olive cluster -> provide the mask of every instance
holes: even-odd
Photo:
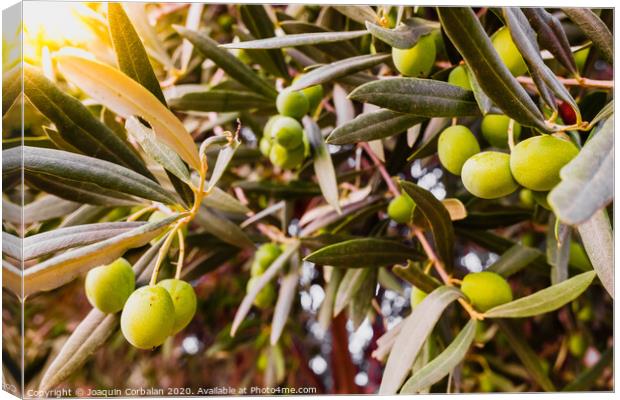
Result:
[[[283,250],[280,246],[274,243],[267,243],[260,246],[257,250],[251,266],[251,277],[247,284],[246,290],[249,292],[256,283],[259,278],[281,254]],[[273,303],[276,297],[276,290],[272,282],[270,282],[262,288],[254,299],[254,305],[261,309],[269,308]]]
[[[177,279],[165,279],[154,285],[144,286],[135,290],[135,275],[130,263],[122,257],[109,264],[90,269],[86,277],[85,284],[85,291],[88,299],[92,306],[104,313],[111,314],[121,311],[121,331],[129,343],[140,349],[151,349],[160,345],[170,336],[177,333],[187,326],[192,319],[196,311],[197,303],[196,295],[191,285],[184,281]]]
[[[275,165],[285,169],[292,169],[298,167],[309,154],[310,150],[309,142],[299,121],[303,116],[316,109],[323,98],[323,89],[321,85],[314,85],[298,91],[289,88],[280,92],[276,100],[276,107],[279,114],[271,117],[264,126],[263,135],[259,144],[260,151]]]

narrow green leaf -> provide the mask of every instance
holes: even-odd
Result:
[[[577,227],[585,249],[594,269],[603,285],[612,298],[614,297],[614,241],[612,228],[605,209],[598,211],[588,220]]]
[[[536,249],[518,244],[515,244],[502,254],[499,259],[490,266],[486,270],[497,273],[505,277],[508,277],[518,272],[532,263],[536,260],[542,257],[542,253],[537,249]]]
[[[153,222],[140,226],[122,234],[100,242],[76,249],[68,251],[29,268],[24,271],[24,297],[40,291],[49,291],[68,283],[82,273],[94,267],[109,263],[121,256],[129,249],[143,246],[163,232],[168,226],[180,218],[180,213],[157,222]]]
[[[390,78],[367,83],[357,88],[350,94],[350,98],[357,101],[369,103],[395,111],[412,114],[424,117],[451,117],[474,116],[479,115],[478,107],[472,92],[463,88],[443,82],[434,80],[414,78]]]
[[[235,223],[224,217],[207,210],[205,207],[201,207],[196,217],[196,222],[198,222],[204,231],[210,233],[221,240],[234,246],[242,248],[248,248],[254,245],[253,243],[244,231]]]
[[[316,251],[305,257],[305,260],[322,265],[332,265],[336,267],[358,268],[377,267],[390,265],[404,262],[409,259],[417,260],[421,258],[421,253],[417,250],[398,242],[390,240],[375,238],[361,238],[346,241],[326,246]]]
[[[212,190],[216,185],[223,175],[231,161],[236,151],[241,143],[237,137],[234,138],[218,152],[217,158],[207,185],[206,191]]]
[[[264,96],[274,99],[277,95],[276,89],[266,81],[260,77],[248,66],[239,60],[227,50],[219,47],[219,44],[207,36],[197,32],[186,29],[180,26],[174,26],[181,36],[192,42],[197,49],[221,68],[231,77],[237,80],[238,82]]]
[[[533,294],[493,308],[486,312],[485,316],[489,318],[521,318],[533,316],[553,311],[559,308],[580,296],[591,284],[596,275],[595,271],[588,271],[575,276],[561,283],[543,289]]]
[[[219,46],[228,49],[278,49],[282,48],[332,43],[354,39],[369,34],[364,30],[358,31],[332,32],[331,31],[293,34],[249,41],[236,42]]]
[[[76,247],[87,245],[98,242],[117,236],[144,225],[144,222],[110,222],[108,223],[100,223],[81,225],[57,229],[41,233],[27,237],[23,240],[23,259],[28,260],[37,258],[60,251]]]
[[[47,148],[54,148],[71,152],[79,154],[85,154],[67,141],[66,141],[58,131],[46,126],[42,126],[43,130],[46,134],[48,139],[55,145]],[[27,147],[30,144],[24,143]],[[35,147],[43,147],[41,146],[32,146]]]
[[[375,11],[369,6],[365,5],[332,5],[331,7],[335,9],[347,17],[363,25],[366,21],[375,22],[379,20],[379,18]]]
[[[17,99],[22,91],[22,65],[20,63],[2,75],[2,114],[3,117]]]
[[[227,213],[240,214],[244,215],[250,213],[251,210],[234,197],[218,187],[214,186],[208,195],[204,197],[203,202],[205,206],[214,208]]]
[[[385,109],[381,109],[372,112],[361,114],[351,121],[345,124],[339,126],[331,132],[326,141],[329,144],[334,144],[339,145],[370,141],[385,138],[405,131],[409,128],[419,123],[423,122],[425,118],[409,114],[404,114]]]
[[[396,339],[388,358],[379,390],[379,395],[391,395],[396,394],[405,380],[419,352],[427,338],[447,306],[462,296],[461,292],[453,287],[441,286],[428,295],[412,312],[403,322],[403,325]]]
[[[344,59],[327,64],[313,70],[303,75],[291,85],[291,90],[299,90],[319,84],[327,83],[340,78],[365,70],[381,63],[392,57],[388,54],[382,53],[377,54],[363,55]]]
[[[408,266],[396,265],[393,267],[392,272],[396,275],[407,281],[417,288],[427,293],[431,292],[441,285],[439,281],[430,275],[424,273],[421,268],[409,260]]]
[[[290,198],[321,195],[321,191],[318,185],[312,182],[302,181],[291,181],[285,184],[274,181],[243,181],[235,182],[233,186],[238,187],[246,191],[267,194],[279,198]]]
[[[377,289],[378,279],[378,273],[380,269],[366,269],[368,275],[362,282],[358,290],[354,293],[348,305],[347,314],[353,325],[353,329],[357,330],[365,320],[372,306],[372,301],[375,295]]]
[[[330,268],[329,280],[325,288],[325,296],[320,308],[318,315],[317,320],[324,332],[328,330],[334,315],[334,308],[340,284],[347,270],[339,268],[323,267],[326,268]]]
[[[465,63],[463,66],[465,68],[470,84],[472,90],[477,103],[482,114],[485,115],[489,113],[493,105],[491,99],[489,98],[481,87],[476,77],[470,69],[469,69]]]
[[[519,329],[517,327],[513,322],[505,320],[499,320],[495,322],[499,325],[502,332],[507,338],[511,348],[519,358],[532,378],[546,391],[555,392],[556,390],[553,384],[543,369],[541,361],[538,356],[525,340]]]
[[[455,222],[455,226],[462,228],[477,229],[492,229],[511,226],[524,221],[528,220],[532,218],[532,212],[527,210],[506,208],[505,210],[500,209],[493,211],[475,211],[469,212],[466,218]]]
[[[316,61],[320,61],[325,58],[324,55],[328,55],[335,59],[347,58],[359,55],[359,51],[347,40],[339,41],[312,45],[300,46],[297,49],[305,53],[311,58]],[[279,24],[283,31],[289,35],[314,34],[319,33],[323,34],[327,37],[334,35],[338,36],[344,33],[341,31],[333,31],[319,25],[301,21],[284,21]],[[360,35],[368,33],[365,31],[359,31]]]
[[[598,49],[605,60],[611,64],[613,64],[613,36],[603,21],[589,8],[561,8],[564,12],[585,34],[592,42],[594,46]]]
[[[410,182],[404,181],[400,181],[400,185],[405,192],[412,198],[416,205],[416,212],[420,212],[429,224],[433,237],[436,250],[440,259],[448,270],[451,271],[453,267],[454,231],[449,213],[442,203],[434,197],[432,193]]]
[[[257,280],[255,284],[251,288],[243,299],[235,315],[229,336],[234,337],[245,317],[250,310],[253,302],[258,293],[273,279],[289,260],[293,255],[297,253],[300,244],[298,240],[288,244],[284,251],[281,254],[267,269]]]
[[[547,131],[543,116],[527,93],[512,75],[492,46],[491,41],[470,7],[441,7],[437,9],[443,28],[450,39],[465,60],[481,87],[491,100],[509,116],[523,125]]]
[[[146,153],[169,172],[185,183],[190,183],[190,174],[186,165],[182,160],[172,149],[162,142],[158,140],[153,131],[145,126],[135,117],[131,117],[126,120],[125,127],[128,133],[134,137]]]
[[[299,275],[296,271],[288,274],[281,280],[278,298],[274,310],[271,327],[270,340],[271,345],[275,345],[277,343],[281,336],[287,321],[288,321],[290,312],[296,297],[297,291],[297,286],[299,279]]]
[[[27,97],[38,110],[53,122],[58,132],[64,140],[85,154],[118,164],[129,168],[149,178],[153,177],[139,157],[114,132],[104,125],[77,99],[64,93],[52,82],[34,68],[26,65],[24,69],[24,91]]]
[[[604,106],[599,112],[589,123],[590,126],[595,126],[598,122],[606,120],[613,115],[614,111],[614,100],[612,100]]]
[[[150,22],[146,9],[146,3],[142,3],[124,2],[123,7],[136,30],[144,42],[150,56],[151,56],[168,69],[172,69],[175,68],[173,61],[167,52],[166,46],[158,36],[156,29]]]
[[[147,54],[142,42],[129,18],[123,9],[121,3],[109,3],[107,15],[110,33],[116,56],[117,61],[120,69],[131,78],[143,86],[159,99],[162,104],[166,105],[166,101]]]
[[[187,93],[180,97],[171,99],[170,104],[171,108],[176,110],[183,111],[222,112],[236,111],[274,107],[273,100],[249,91],[225,90],[218,90],[212,89],[207,91]]]
[[[578,74],[575,62],[567,36],[559,20],[554,16],[543,8],[534,7],[528,8],[521,9],[536,32],[538,42],[542,48],[547,50],[570,72],[574,75]]]
[[[404,49],[409,49],[416,45],[420,38],[429,34],[434,30],[440,28],[439,24],[421,18],[414,17],[404,20],[402,24],[393,29],[384,28],[370,21],[366,21],[366,27],[373,36],[388,44],[393,48]]]
[[[568,277],[568,267],[570,252],[571,231],[570,227],[561,223],[552,215],[549,218],[546,236],[546,254],[548,263],[551,265],[551,283],[554,285],[566,280]]]
[[[548,197],[550,205],[560,220],[566,224],[577,225],[586,221],[596,212],[604,207],[612,201],[614,194],[613,185],[614,163],[614,119],[612,115],[585,145],[576,157],[560,170],[561,181],[550,193]]]
[[[347,269],[338,287],[333,310],[333,315],[334,317],[338,315],[347,307],[368,278],[370,275],[370,268],[357,268],[355,269]]]
[[[11,149],[3,152],[3,174],[19,173],[22,167],[26,176],[38,174],[100,186],[104,190],[128,194],[142,198],[174,205],[176,201],[172,195],[157,184],[141,175],[126,168],[110,162],[76,154],[58,150],[29,147]]]
[[[429,387],[438,382],[452,371],[464,358],[472,344],[475,337],[477,322],[475,319],[471,319],[445,350],[430,362],[414,373],[414,375],[406,381],[399,393],[402,394],[414,394],[419,392],[423,389]]]
[[[332,159],[319,127],[308,115],[303,120],[304,129],[313,152],[313,161],[314,169],[320,189],[326,201],[339,213],[341,212],[339,202],[338,184]]]
[[[33,223],[45,221],[51,219],[65,216],[80,208],[80,204],[76,202],[70,201],[51,195],[43,194],[31,202],[23,206],[12,203],[3,197],[2,204],[3,220],[11,223],[28,225]]]

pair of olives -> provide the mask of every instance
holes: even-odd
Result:
[[[467,127],[460,125],[455,125],[444,130],[439,137],[438,146],[438,153],[441,164],[450,172],[461,177],[465,188],[475,196],[486,199],[495,199],[513,193],[520,185],[535,192],[533,197],[547,195],[536,192],[547,192],[560,182],[559,170],[577,155],[579,149],[571,142],[554,136],[546,135],[532,137],[517,144],[510,154],[496,151],[481,151],[477,139]],[[487,115],[483,121],[482,127],[483,135],[492,146],[504,147],[507,142],[508,119],[504,116]],[[514,123],[514,138],[520,137],[520,127]],[[540,202],[545,203],[541,197]]]
[[[246,290],[249,292],[256,283],[259,278],[268,268],[281,254],[283,250],[281,247],[274,243],[267,243],[260,246],[257,250],[251,266],[251,277],[247,284]],[[264,309],[268,308],[274,301],[276,297],[276,290],[273,283],[269,282],[257,295],[254,300],[254,304],[257,308]]]
[[[191,285],[184,281],[177,279],[168,279],[160,281],[157,285],[144,286],[135,290],[135,275],[130,263],[122,257],[110,264],[91,269],[86,276],[85,289],[87,297],[92,306],[105,313],[115,313],[122,310],[121,319],[121,330],[125,338],[134,346],[141,349],[151,349],[162,344],[168,336],[174,335],[187,326],[192,319],[196,311],[197,303],[196,295]]]
[[[284,169],[291,169],[300,165],[309,153],[309,144],[302,126],[296,119],[287,116],[279,115],[271,117],[265,125],[262,137],[259,144],[260,151],[274,164]]]

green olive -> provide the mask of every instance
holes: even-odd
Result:
[[[173,301],[167,290],[159,286],[144,286],[133,292],[126,302],[121,315],[121,330],[126,340],[134,346],[141,349],[151,349],[160,345],[172,334],[175,320],[175,311]]]
[[[493,199],[505,196],[510,194],[518,188],[518,184],[514,180],[510,171],[510,157],[508,154],[491,151],[486,151],[475,155],[468,159],[465,163],[462,170],[462,181],[466,189],[475,196],[486,199]]]
[[[461,175],[462,168],[466,161],[474,155],[480,152],[480,147],[476,138],[468,128],[462,125],[454,125],[444,130],[440,135],[438,141],[438,153],[439,159],[443,167],[453,174],[457,175]]]
[[[582,358],[586,351],[588,346],[587,341],[583,334],[580,332],[575,332],[569,336],[568,341],[568,347],[569,351],[574,357],[578,358]]]
[[[274,285],[270,282],[266,285],[260,290],[255,298],[253,303],[257,308],[264,309],[268,308],[272,305],[276,298],[276,291]],[[256,276],[250,278],[247,284],[246,290],[249,292],[256,283],[259,278],[260,277]]]
[[[493,46],[506,66],[507,66],[513,76],[518,76],[523,74],[527,71],[527,67],[518,49],[512,39],[509,31],[505,26],[494,33],[491,38]]]
[[[419,39],[415,46],[409,49],[404,49],[392,48],[392,59],[398,71],[404,76],[419,77],[428,76],[435,62],[436,53],[435,40],[432,35],[425,35]]]
[[[593,314],[592,307],[588,304],[581,308],[577,314],[577,318],[578,320],[583,322],[587,322],[592,320]]]
[[[499,148],[508,148],[508,129],[510,121],[510,118],[504,115],[488,114],[484,116],[481,125],[481,131],[484,137],[490,145]],[[514,121],[513,126],[513,137],[516,143],[521,134],[521,125]]]
[[[518,183],[527,188],[536,191],[547,191],[551,189],[560,182],[559,171],[578,154],[578,149],[572,142],[548,135],[542,135],[533,137],[523,141],[516,145],[513,150],[510,157],[510,168],[515,179]]]
[[[282,249],[277,244],[273,243],[267,243],[260,246],[255,253],[254,260],[252,264],[251,271],[251,276],[258,276],[263,274],[266,270],[282,253]]]
[[[317,84],[319,85],[314,85],[300,90],[306,97],[308,101],[309,105],[309,110],[310,112],[314,111],[323,99],[324,93],[322,84]],[[303,75],[299,75],[292,81],[294,82],[298,81]]]
[[[304,92],[287,89],[279,93],[276,100],[276,108],[281,115],[299,119],[309,112],[309,102]]]
[[[290,117],[282,116],[274,122],[271,128],[272,136],[276,143],[288,149],[293,149],[302,145],[304,133],[303,128],[298,121]]]
[[[519,199],[522,206],[531,209],[534,207],[535,203],[534,195],[532,191],[528,189],[521,189],[519,193]]]
[[[421,290],[414,286],[412,286],[412,289],[410,299],[410,303],[412,310],[416,308],[426,297],[427,293]]]
[[[278,166],[284,169],[292,169],[300,165],[305,157],[305,149],[303,145],[300,146],[294,149],[288,149],[276,143],[272,147],[270,153],[270,159],[273,164]]]
[[[467,274],[462,281],[461,288],[462,292],[466,295],[477,310],[484,312],[496,306],[512,301],[513,297],[511,288],[505,279],[500,275],[496,273],[487,271]]]
[[[135,289],[135,275],[131,265],[128,261],[123,258],[119,258],[110,264],[94,268],[89,271],[85,280],[85,290],[87,298],[91,305],[96,308],[105,313],[115,313],[121,310],[128,298]]]
[[[171,334],[176,334],[187,326],[193,318],[196,312],[197,304],[197,300],[195,292],[192,286],[187,282],[177,279],[167,279],[159,282],[157,286],[163,287],[170,294],[174,307],[174,326]]]
[[[259,149],[261,153],[267,157],[269,157],[270,152],[272,145],[272,141],[269,137],[265,136],[264,136],[260,139],[259,144]]]
[[[480,374],[478,378],[479,378],[479,390],[482,392],[489,393],[494,391],[495,387],[492,381],[492,377],[490,372],[485,371]]]
[[[412,218],[412,214],[415,206],[414,202],[408,194],[403,192],[403,193],[399,195],[392,199],[387,208],[388,216],[395,221],[402,224],[410,222]]]
[[[461,64],[453,69],[450,73],[448,77],[448,83],[461,87],[467,90],[472,90],[469,78],[465,69]]]
[[[588,271],[592,269],[592,265],[588,256],[583,246],[576,242],[571,241],[569,251],[569,256],[570,264],[584,271]]]

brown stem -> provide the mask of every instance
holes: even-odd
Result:
[[[362,147],[372,160],[375,165],[379,170],[388,187],[390,191],[395,196],[400,195],[400,190],[396,186],[390,175],[385,168],[383,164],[377,157],[366,142],[361,142],[358,146]]]
[[[597,80],[586,78],[582,78],[578,79],[574,78],[567,78],[557,77],[558,81],[567,86],[578,86],[590,88],[609,89],[614,89],[614,82],[607,80]],[[520,76],[516,79],[523,84],[534,85],[534,80],[530,77],[524,76]]]

